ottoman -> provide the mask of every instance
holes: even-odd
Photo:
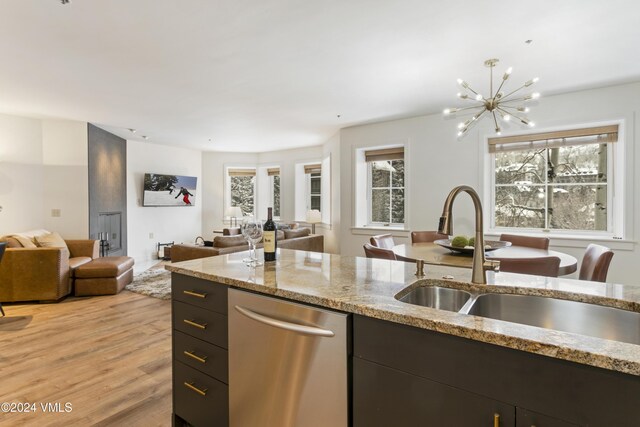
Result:
[[[132,282],[133,278],[133,271],[134,259],[126,256],[120,256],[116,257],[105,257],[97,258],[76,268],[74,272],[75,282],[75,296],[111,295],[116,294],[122,290],[126,285]]]

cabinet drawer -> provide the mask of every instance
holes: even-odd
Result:
[[[229,422],[228,409],[228,386],[225,384],[179,362],[174,362],[173,388],[174,404],[174,413],[187,422],[195,427],[206,426],[222,426],[227,427]]]
[[[172,300],[184,302],[222,314],[227,314],[227,286],[209,281],[176,273],[172,273]]]
[[[173,328],[187,334],[205,341],[227,349],[228,345],[227,317],[221,314],[180,302],[174,301],[172,306],[173,312]]]
[[[181,362],[227,384],[228,384],[228,351],[222,348],[208,343],[178,331],[173,331],[173,360]]]

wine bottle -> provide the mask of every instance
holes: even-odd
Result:
[[[274,261],[276,260],[276,250],[277,246],[276,235],[276,226],[272,218],[272,209],[270,206],[268,209],[268,218],[263,227],[263,238],[264,260],[265,262]]]

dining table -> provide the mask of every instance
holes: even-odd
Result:
[[[471,268],[473,255],[454,252],[435,243],[429,242],[419,242],[421,243],[403,244],[395,245],[392,249],[396,256],[411,261],[415,261],[421,259],[427,264],[441,265],[446,266]],[[577,269],[577,259],[570,255],[562,252],[546,249],[540,249],[513,245],[489,251],[485,251],[485,256],[487,260],[495,260],[533,258],[555,256],[560,258],[559,276],[573,274]]]

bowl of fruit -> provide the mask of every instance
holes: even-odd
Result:
[[[468,254],[473,254],[475,245],[475,237],[468,238],[465,236],[459,235],[449,239],[443,239],[435,240],[434,243],[455,253]],[[497,241],[485,240],[484,250],[487,252],[506,247],[511,246],[511,242],[503,241]]]

